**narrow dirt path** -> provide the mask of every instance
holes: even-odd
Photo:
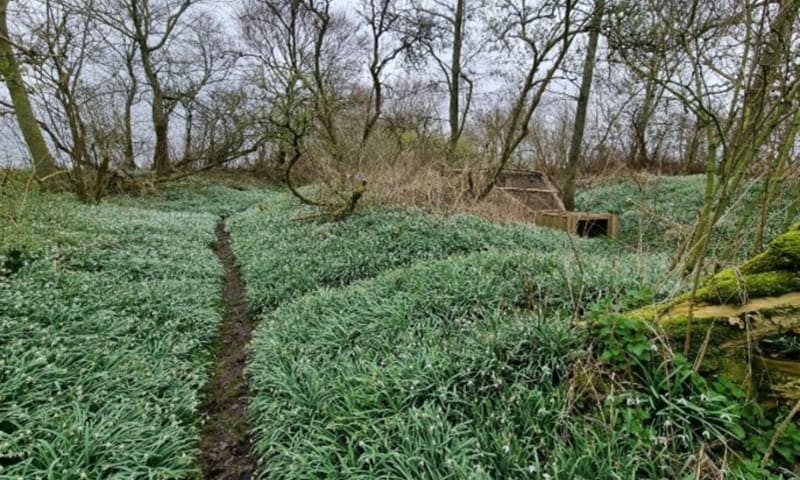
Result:
[[[225,316],[220,326],[215,364],[212,371],[212,376],[205,388],[205,401],[200,408],[200,413],[206,420],[202,427],[199,460],[203,473],[203,478],[207,480],[248,480],[254,477],[255,459],[250,455],[251,445],[246,414],[247,405],[251,395],[244,373],[246,362],[246,352],[255,323],[247,316],[247,307],[244,299],[245,285],[235,261],[223,217],[216,228],[217,242],[214,249],[224,269],[224,294]]]

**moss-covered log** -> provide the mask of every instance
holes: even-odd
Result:
[[[632,317],[655,322],[658,330],[677,344],[685,340],[690,329],[690,352],[701,360],[701,372],[727,377],[761,399],[800,399],[800,224],[796,224],[787,232],[773,240],[765,251],[735,268],[726,269],[707,279],[694,295],[686,294],[669,303],[648,307],[631,312]]]

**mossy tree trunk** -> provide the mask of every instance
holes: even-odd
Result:
[[[45,140],[35,115],[26,89],[23,80],[20,66],[13,51],[14,47],[9,36],[7,14],[10,0],[0,0],[0,73],[7,87],[19,127],[31,155],[35,176],[41,179],[49,177],[58,170],[53,157]]]
[[[695,292],[680,297],[669,303],[631,312],[632,317],[654,322],[661,333],[678,344],[686,337],[687,329],[695,330],[688,351],[694,358],[697,370],[729,378],[760,399],[800,399],[800,224],[796,224],[787,232],[773,240],[766,250],[737,267],[724,270],[706,280]]]

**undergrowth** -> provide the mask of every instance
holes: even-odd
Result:
[[[640,469],[626,465],[659,462],[644,455],[635,438],[620,445],[622,434],[590,418],[573,420],[568,383],[573,362],[585,354],[583,331],[570,326],[574,305],[587,306],[602,298],[618,299],[649,276],[631,263],[614,261],[603,255],[586,255],[582,269],[564,260],[562,253],[492,251],[416,265],[341,289],[322,290],[265,314],[257,331],[249,371],[255,396],[251,405],[262,478],[611,478],[615,472],[636,472]]]
[[[211,213],[220,216],[229,216],[236,212],[241,211],[263,200],[266,194],[264,189],[252,187],[241,187],[233,188],[223,185],[203,182],[195,183],[171,185],[160,190],[152,192],[145,196],[123,195],[108,197],[106,201],[115,205],[141,207],[166,211],[182,211]]]
[[[198,434],[195,409],[199,402],[198,393],[206,378],[207,355],[219,321],[220,267],[209,246],[214,240],[215,216],[106,206],[94,207],[77,204],[70,196],[32,193],[23,208],[10,211],[15,220],[1,226],[0,259],[6,267],[0,274],[0,455],[0,478],[19,479],[145,478],[182,479],[194,476]]]
[[[673,478],[690,476],[694,478],[780,479],[796,478],[796,470],[800,457],[800,426],[791,422],[778,434],[778,428],[788,411],[784,406],[767,411],[749,396],[740,387],[724,377],[706,378],[696,372],[692,363],[657,336],[650,325],[613,311],[608,302],[602,302],[588,314],[590,342],[596,360],[591,371],[583,371],[576,382],[586,391],[592,389],[594,402],[587,411],[607,419],[611,428],[650,440],[653,448],[649,454],[672,459],[673,465],[667,470],[676,474]],[[768,446],[774,441],[773,450]]]
[[[234,217],[231,224],[235,248],[250,286],[250,305],[262,318],[253,343],[249,373],[255,395],[250,408],[261,478],[698,478],[790,478],[800,437],[793,426],[782,433],[771,459],[763,455],[780,422],[782,413],[765,412],[728,381],[700,377],[688,362],[664,347],[648,328],[624,322],[617,311],[666,297],[677,284],[666,273],[666,255],[629,252],[618,242],[570,239],[559,232],[523,226],[498,226],[470,216],[439,217],[417,209],[370,208],[356,213],[346,224],[296,220],[306,213],[290,199],[277,193],[255,208]],[[587,330],[573,323],[577,319],[606,327]],[[656,292],[641,289],[656,285]]]
[[[639,246],[647,250],[674,252],[677,244],[687,237],[703,206],[704,175],[665,177],[643,176],[602,183],[579,191],[576,197],[576,209],[587,211],[603,211],[618,214],[620,218],[620,229],[619,240],[626,244]],[[742,260],[752,253],[755,231],[751,223],[741,224],[741,218],[758,219],[759,209],[750,210],[759,194],[760,183],[751,182],[744,185],[728,212],[723,216],[715,230],[710,256],[718,256],[724,259]],[[769,218],[765,230],[765,239],[768,240],[783,232],[786,226],[786,210],[794,195],[787,191],[777,197],[769,212]]]
[[[652,265],[666,264],[666,256],[657,254],[636,256],[627,254],[614,243],[570,238],[562,232],[520,225],[501,226],[473,216],[463,215],[444,217],[413,208],[369,208],[358,210],[345,222],[320,222],[313,220],[299,220],[309,213],[287,194],[274,193],[256,207],[232,217],[229,222],[235,252],[248,285],[247,300],[254,314],[269,310],[321,287],[340,287],[361,279],[370,278],[390,269],[404,267],[414,263],[489,250],[528,250],[533,256],[543,252],[560,252],[562,262],[581,265],[581,256],[587,253],[606,253],[611,262],[631,264],[651,273],[645,280],[650,283],[659,283],[664,275],[663,269],[651,269]]]

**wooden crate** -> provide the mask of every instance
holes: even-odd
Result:
[[[619,219],[615,214],[587,212],[567,212],[559,192],[544,172],[521,170],[504,170],[498,176],[495,188],[520,202],[531,210],[532,219],[535,224],[565,231],[571,234],[587,237],[607,236],[612,238],[619,233]],[[452,175],[465,175],[471,187],[473,180],[472,173],[468,170],[463,171],[451,170]],[[488,175],[490,171],[480,170],[479,175]]]
[[[546,210],[564,210],[564,205],[557,190],[551,183],[547,175],[541,172],[533,171],[505,170],[498,175],[496,188],[507,193],[521,201],[530,208],[537,211]]]
[[[604,213],[570,212],[554,210],[548,211],[533,212],[534,222],[538,225],[565,231],[571,234],[586,237],[595,237],[602,236],[615,237],[619,231],[619,221],[617,215]]]

